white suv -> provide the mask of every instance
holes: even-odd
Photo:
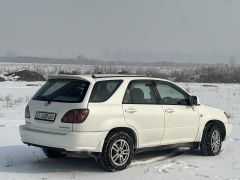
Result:
[[[42,148],[47,157],[52,158],[62,157],[71,152],[87,153],[88,155],[96,157],[105,169],[109,171],[115,171],[124,169],[130,164],[135,153],[144,150],[148,150],[154,148],[178,147],[185,146],[193,148],[200,148],[203,155],[212,156],[219,154],[222,142],[231,132],[231,127],[225,114],[222,110],[200,104],[199,100],[196,96],[192,96],[187,92],[172,82],[162,79],[150,77],[127,75],[57,75],[55,76],[49,76],[48,80],[33,97],[27,106],[25,112],[25,116],[26,124],[20,126],[20,133],[22,141],[28,145],[37,146]]]

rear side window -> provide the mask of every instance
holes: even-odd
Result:
[[[138,80],[136,81],[132,81],[129,86],[125,93],[124,99],[123,100],[123,104],[157,104],[156,96],[155,95],[152,82],[147,80],[148,81],[142,80]]]
[[[111,97],[121,84],[122,82],[122,80],[108,80],[106,81],[99,81],[95,83],[90,99],[90,102],[103,102],[107,100]]]
[[[82,102],[84,98],[89,86],[89,82],[88,81],[72,79],[49,79],[42,87],[34,96],[32,100],[52,101],[57,102],[74,102],[72,103],[78,102]]]

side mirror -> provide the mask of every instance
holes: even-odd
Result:
[[[200,105],[200,104],[199,100],[197,96],[191,96],[190,99],[191,105],[195,105],[196,106]]]

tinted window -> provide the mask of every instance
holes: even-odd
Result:
[[[33,99],[36,100],[48,101],[63,102],[82,102],[89,86],[89,82],[83,80],[67,79],[51,79],[46,82],[34,96]]]
[[[157,102],[153,87],[151,81],[134,81],[132,82],[131,82],[128,88],[125,93],[125,95],[123,101],[124,104],[156,104]]]
[[[123,103],[124,104],[132,104],[133,103],[131,95],[129,89],[127,89],[124,96]]]
[[[103,102],[109,99],[114,93],[118,88],[122,82],[122,80],[110,80],[108,81],[99,81],[95,83],[90,99],[90,102]]]
[[[188,105],[188,99],[186,95],[175,87],[165,83],[159,82],[157,82],[157,89],[160,96],[160,102],[161,104],[170,105]]]

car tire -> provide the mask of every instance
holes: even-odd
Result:
[[[57,158],[66,157],[67,155],[67,153],[63,152],[63,151],[51,148],[42,148],[44,154],[49,158]]]
[[[200,148],[202,155],[207,156],[214,156],[219,154],[221,150],[222,142],[222,135],[219,127],[213,124],[207,124],[204,129],[201,142],[200,144]]]
[[[101,164],[104,169],[111,172],[115,171],[119,171],[125,169],[131,162],[134,155],[134,144],[131,137],[126,133],[121,131],[119,132],[113,132],[108,135],[105,140],[103,147],[102,152],[99,159]]]

